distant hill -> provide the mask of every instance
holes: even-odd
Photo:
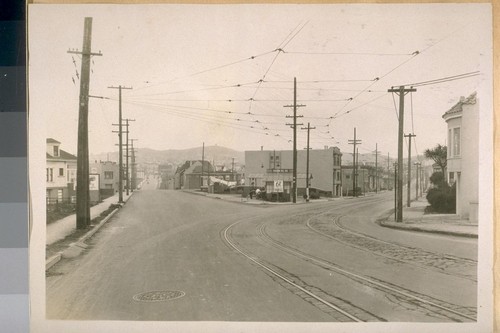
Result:
[[[184,163],[187,160],[202,160],[202,147],[193,148],[180,150],[173,149],[167,150],[157,150],[146,148],[138,148],[136,156],[136,162],[139,164],[153,163],[157,164],[170,163],[177,165]],[[224,147],[218,146],[205,146],[204,153],[205,160],[214,161],[216,165],[221,165],[223,164],[229,167],[234,157],[235,165],[244,165],[244,152],[238,151]],[[90,161],[104,161],[108,160],[118,162],[118,152],[111,152],[92,155],[90,157]]]

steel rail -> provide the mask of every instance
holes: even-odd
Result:
[[[385,284],[355,273],[346,270],[336,266],[326,260],[314,257],[297,250],[289,246],[285,246],[273,239],[264,231],[266,225],[262,223],[259,229],[261,235],[265,237],[277,247],[284,251],[313,262],[320,264],[343,274],[363,281],[406,297],[420,302],[459,316],[474,321],[478,320],[476,318],[435,303],[422,298],[394,288]]]
[[[369,252],[375,255],[390,259],[424,268],[425,269],[433,269],[432,266],[422,264],[418,264],[410,261],[379,253],[372,252],[368,249],[345,241],[314,228],[311,224],[311,219],[319,217],[330,212],[332,210],[329,210],[308,219],[306,225],[309,229],[316,233],[346,245],[360,250]],[[409,247],[396,243],[394,243],[383,240],[361,233],[353,231],[339,224],[339,219],[346,215],[337,215],[334,219],[333,223],[340,231],[373,241],[392,246],[398,247],[404,250],[415,250],[416,248]],[[447,259],[463,261],[464,263],[477,264],[475,260],[442,254]],[[467,277],[458,275],[450,274],[440,270],[441,273],[454,276],[472,281],[477,282],[477,279]]]
[[[230,239],[228,233],[231,228],[237,224],[241,223],[241,221],[237,221],[224,229],[223,233],[225,241],[236,251],[260,267],[277,277],[298,289],[322,303],[332,309],[351,319],[356,322],[362,322],[362,320],[353,315],[350,314],[340,308],[316,295],[315,294],[300,286],[276,271],[262,263],[256,258],[251,256],[241,249],[236,246]]]

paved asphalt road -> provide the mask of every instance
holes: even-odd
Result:
[[[213,199],[182,192],[155,190],[153,181],[138,191],[116,215],[88,242],[89,248],[79,257],[62,261],[47,273],[47,319],[186,321],[252,321],[319,322],[350,321],[346,316],[324,305],[331,304],[363,321],[404,321],[449,322],[453,320],[470,321],[463,317],[441,313],[432,306],[421,304],[430,301],[475,317],[477,279],[476,268],[477,241],[452,237],[410,233],[379,227],[373,219],[391,206],[393,196],[381,194],[371,197],[295,205],[249,205]],[[156,296],[183,296],[175,299],[155,302],[140,300],[140,293],[159,291]],[[408,299],[405,295],[416,292],[419,300]],[[284,279],[293,280],[303,291],[288,284]],[[310,296],[306,291],[318,296],[322,301]],[[386,291],[387,284],[397,291]],[[271,270],[281,274],[282,278],[272,274]]]

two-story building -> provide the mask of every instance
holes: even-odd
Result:
[[[95,161],[89,165],[90,174],[95,174],[99,175],[99,186],[100,198],[103,199],[113,195],[119,190],[119,166],[116,162],[106,161]],[[126,183],[124,179],[124,187]]]
[[[49,137],[46,141],[46,196],[47,204],[52,204],[66,202],[76,202],[76,173],[77,157],[59,148],[62,143]]]
[[[458,103],[456,104],[442,116],[448,125],[447,174],[447,178],[449,185],[456,184],[456,214],[475,223],[477,222],[479,198],[478,193],[479,171],[479,102],[475,92],[466,98],[461,97]]]
[[[265,188],[267,194],[280,193],[284,196],[289,197],[293,186],[293,150],[265,150],[261,149],[260,151],[245,151],[245,184],[254,187]],[[325,149],[309,149],[309,187],[314,190],[325,195],[337,197],[341,195],[341,159],[342,155],[338,147],[325,147]],[[306,186],[307,151],[297,151],[297,196],[304,195]]]

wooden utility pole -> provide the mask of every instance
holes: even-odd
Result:
[[[131,151],[131,190],[133,191],[136,189],[137,185],[137,176],[136,163],[136,159],[134,145],[134,141],[138,141],[138,139],[129,139],[131,146],[130,153]]]
[[[315,127],[310,127],[310,123],[308,123],[307,128],[302,128],[303,130],[307,130],[307,145],[306,160],[307,158],[306,167],[306,202],[309,202],[309,156],[310,144],[309,146],[310,138],[310,131],[311,129],[315,129]]]
[[[82,58],[80,81],[79,112],[78,133],[77,164],[76,204],[76,229],[86,229],[90,224],[90,204],[89,181],[89,161],[88,138],[88,106],[89,96],[90,74],[90,57],[96,55],[101,57],[102,53],[91,53],[91,47],[92,25],[92,17],[85,17],[84,22],[84,31],[82,51],[74,50],[68,50],[67,53],[80,54]]]
[[[356,128],[354,128],[354,139],[350,140],[348,140],[348,144],[353,144],[353,174],[352,172],[353,178],[353,197],[356,196],[357,196],[356,185],[357,184],[356,179],[357,170],[356,155],[356,145],[361,143],[362,140],[357,140],[356,137]]]
[[[203,185],[204,169],[204,143],[203,141],[202,152],[202,162],[201,173],[200,186],[200,190],[203,191]],[[207,192],[208,194],[208,190],[207,188]]]
[[[397,171],[398,176],[397,178],[398,188],[401,189],[403,183],[403,146],[404,124],[404,97],[407,93],[416,91],[416,88],[405,88],[405,86],[401,86],[398,88],[394,88],[388,89],[388,92],[396,93],[399,97],[399,114],[398,118],[399,122],[398,135],[398,173]],[[403,222],[403,196],[401,190],[398,193],[397,217],[396,222]]]
[[[293,107],[293,116],[286,116],[286,118],[293,118],[293,124],[285,124],[293,127],[293,177],[292,184],[293,182],[292,197],[293,203],[296,203],[297,195],[297,145],[296,132],[297,126],[304,125],[301,123],[297,125],[297,118],[304,117],[301,115],[297,116],[296,112],[298,107],[305,107],[305,105],[297,105],[297,95],[296,78],[294,78],[294,96],[293,105],[287,105],[283,107]]]
[[[130,185],[129,163],[129,121],[135,121],[135,119],[131,119],[127,118],[126,120],[125,118],[126,124],[125,123],[126,129],[126,176],[126,194],[129,195]]]
[[[376,171],[375,188],[375,192],[378,193],[379,182],[378,167],[378,152],[379,154],[378,147],[378,143],[376,143],[376,148],[375,152],[376,156],[376,162],[375,160],[376,166],[375,164]]]
[[[395,221],[398,221],[398,216],[397,216],[399,211],[398,206],[398,201],[397,199],[399,198],[398,191],[397,179],[398,171],[398,165],[396,161],[394,164],[394,199],[395,217]]]
[[[114,89],[118,89],[119,91],[119,125],[118,123],[119,129],[118,133],[119,137],[119,203],[123,203],[123,184],[122,180],[123,176],[123,154],[122,131],[122,89],[132,89],[132,87],[126,87],[119,85],[118,87],[112,86],[111,86],[107,88]]]
[[[416,187],[415,185],[416,194],[415,198],[417,201],[418,197],[419,180],[419,169],[418,164],[420,163],[416,162],[413,164],[415,164],[416,170],[415,169],[416,173]]]
[[[231,169],[232,177],[232,181],[235,181],[234,168],[234,162],[235,158],[233,156],[232,161],[232,171]]]
[[[404,135],[404,137],[409,137],[408,150],[408,166],[407,193],[407,207],[410,207],[411,203],[410,197],[411,181],[411,138],[417,136],[413,134]]]

